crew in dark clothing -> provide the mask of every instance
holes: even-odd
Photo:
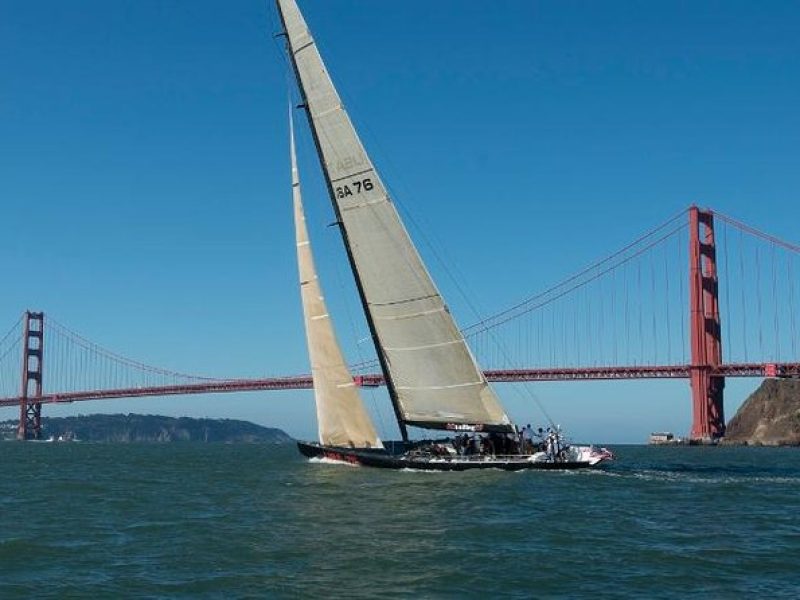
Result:
[[[493,441],[491,434],[483,438],[483,454],[488,456],[489,455],[495,455],[495,449]]]
[[[460,435],[456,435],[453,439],[452,445],[457,455],[463,455],[462,438]]]
[[[472,439],[472,454],[479,455],[482,453],[481,442],[481,437],[475,433]]]

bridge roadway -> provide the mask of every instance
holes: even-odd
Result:
[[[43,404],[135,397],[261,391],[270,391],[313,388],[311,375],[254,379],[211,380],[202,382],[160,386],[54,393],[45,394],[37,398],[28,398],[28,402],[35,400]],[[666,366],[604,367],[501,370],[488,370],[484,372],[489,381],[509,383],[514,382],[598,380],[690,378],[690,368],[688,364]],[[723,365],[712,370],[713,375],[727,377],[800,377],[800,363],[742,363]],[[355,377],[357,384],[366,387],[382,386],[384,382],[383,375],[369,374]],[[0,398],[0,407],[20,406],[21,397]]]

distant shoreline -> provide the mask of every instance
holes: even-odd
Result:
[[[96,414],[67,417],[46,417],[42,419],[42,432],[41,441],[84,442],[149,443],[202,442],[287,444],[294,442],[293,438],[280,429],[261,426],[247,421],[231,419],[216,419],[132,414]],[[17,420],[0,421],[0,440],[10,441],[16,439]]]

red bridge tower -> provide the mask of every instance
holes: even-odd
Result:
[[[41,434],[41,408],[43,355],[44,313],[27,311],[24,316],[24,341],[22,361],[22,381],[20,405],[20,418],[17,436],[19,440],[39,439]],[[31,383],[35,384],[31,391]]]
[[[693,206],[689,208],[690,306],[691,359],[690,372],[690,383],[692,392],[693,416],[691,438],[696,440],[713,441],[723,436],[725,431],[723,403],[724,376],[714,375],[714,370],[722,364],[721,328],[720,323],[717,269],[713,213]]]

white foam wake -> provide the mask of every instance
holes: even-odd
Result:
[[[357,467],[361,465],[350,462],[337,460],[326,457],[313,457],[308,459],[310,463],[323,464],[339,465],[343,465],[353,467]]]

